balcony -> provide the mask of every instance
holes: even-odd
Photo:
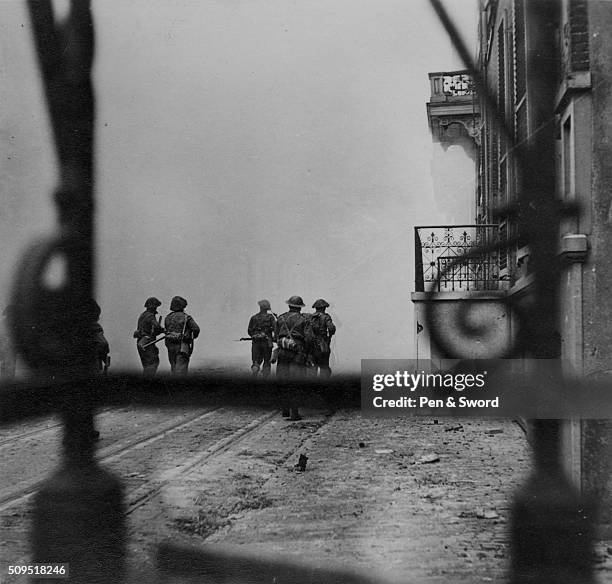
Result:
[[[447,73],[429,73],[430,84],[431,88],[431,102],[452,102],[456,103],[465,102],[471,104],[474,93],[472,80],[467,71],[458,71]]]
[[[423,226],[415,227],[415,292],[433,291],[440,292],[500,291],[500,254],[495,252],[476,258],[471,258],[458,262],[456,261],[478,247],[498,243],[500,235],[499,225],[482,224],[478,225],[434,226]]]
[[[430,359],[437,362],[448,354],[448,347],[454,347],[454,353],[473,359],[485,358],[493,354],[501,354],[510,341],[511,327],[511,318],[506,302],[508,282],[505,275],[500,275],[500,258],[505,252],[496,251],[476,257],[465,258],[469,253],[482,246],[497,244],[503,237],[497,224],[478,224],[480,225],[426,226],[415,227],[415,290],[410,297],[415,306],[416,332],[416,356],[421,359]]]
[[[480,108],[478,99],[474,92],[472,79],[467,71],[429,73],[429,77],[431,92],[430,102],[427,103],[427,112],[430,128],[435,141],[446,145],[459,143],[463,139],[478,141],[478,131],[480,116]]]

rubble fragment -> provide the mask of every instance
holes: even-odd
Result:
[[[420,457],[419,462],[423,464],[433,463],[441,461],[440,460],[440,456],[435,453],[429,453],[431,454],[426,454]]]

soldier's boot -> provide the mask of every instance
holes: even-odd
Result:
[[[251,367],[251,371],[254,376],[256,376],[257,375],[259,371],[259,367],[257,364],[253,364]]]
[[[155,376],[157,371],[158,365],[153,364],[155,365],[147,365],[143,366],[143,376],[146,377],[150,378]]]
[[[290,412],[289,421],[297,421],[302,420],[302,418],[299,413],[298,408],[290,408]]]

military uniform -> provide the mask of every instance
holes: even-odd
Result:
[[[12,305],[8,305],[3,312],[4,318],[2,329],[0,333],[0,379],[12,379],[15,377],[16,363],[16,358],[14,350],[12,346],[9,322],[8,323],[9,314],[13,309]]]
[[[167,350],[172,373],[179,375],[187,374],[190,357],[193,351],[193,341],[199,336],[200,328],[192,317],[184,312],[187,302],[183,297],[175,296],[172,300],[170,307],[171,313],[166,316],[164,323],[164,327],[166,331],[165,343]]]
[[[104,334],[102,326],[96,322],[91,325],[90,337],[92,340],[94,345],[95,361],[95,371],[98,373],[102,373],[105,368],[110,350],[109,344]]]
[[[85,337],[84,352],[88,357],[88,361],[87,366],[97,374],[101,374],[104,370],[110,350],[109,343],[105,337],[103,327],[98,323],[101,313],[101,309],[97,302],[91,298],[84,303],[80,309],[84,312],[84,319],[89,322]],[[89,362],[89,357],[93,357],[93,362]]]
[[[271,370],[271,359],[273,343],[275,336],[276,319],[273,314],[265,312],[270,309],[270,302],[262,299],[259,303],[261,311],[250,318],[248,329],[248,336],[252,338],[252,345],[251,350],[252,362],[251,371],[256,375],[261,369],[263,377],[268,377]]]
[[[330,315],[324,311],[330,305],[323,299],[319,299],[312,305],[317,311],[309,315],[308,322],[309,353],[315,369],[320,371],[320,376],[327,378],[331,376],[331,369],[329,365],[329,361],[331,352],[330,348],[331,338],[336,333],[336,328]]]
[[[155,376],[160,362],[159,357],[159,350],[156,344],[151,344],[145,347],[148,343],[152,343],[160,333],[164,332],[163,328],[156,318],[157,308],[161,303],[157,298],[151,297],[145,303],[146,310],[139,316],[136,330],[133,335],[137,340],[137,348],[145,376]]]
[[[105,337],[103,327],[98,323],[101,312],[100,305],[92,298],[85,304],[84,309],[91,320],[86,337],[89,349],[91,349],[91,354],[88,350],[88,355],[93,355],[93,364],[92,369],[96,375],[102,375],[105,371],[105,367],[108,362],[110,349],[108,341]],[[100,439],[100,432],[92,426],[90,429],[92,439],[96,441]]]
[[[275,333],[278,346],[277,366],[276,371],[277,377],[285,379],[293,379],[304,377],[306,372],[306,332],[307,319],[299,311],[304,304],[300,296],[293,296],[287,302],[290,308],[288,312],[282,314],[277,318]],[[301,419],[291,396],[290,388],[288,394],[281,404],[284,414],[288,413],[291,421]]]

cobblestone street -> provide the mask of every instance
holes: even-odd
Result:
[[[503,582],[507,567],[507,536],[510,496],[529,470],[529,452],[524,433],[515,423],[505,420],[402,418],[393,420],[367,419],[354,412],[342,412],[330,417],[307,413],[302,422],[290,423],[276,417],[245,441],[169,485],[163,492],[162,502],[139,511],[133,522],[137,542],[159,537],[187,544],[269,558],[289,558],[309,565],[346,568],[395,582]],[[300,453],[309,456],[305,473],[293,468]],[[145,552],[137,544],[132,549],[136,559]]]
[[[209,407],[198,409],[155,410],[109,409],[97,415],[101,437],[97,459],[123,481],[129,536],[127,545],[129,582],[200,582],[202,577],[188,574],[194,563],[186,558],[162,577],[158,571],[158,544],[168,544],[207,555],[207,582],[321,581],[365,583],[507,582],[508,533],[512,495],[530,472],[530,450],[523,430],[512,420],[405,417],[393,419],[364,418],[357,410],[341,410],[332,414],[319,410],[304,410],[300,422],[290,422],[268,408]],[[1,487],[1,530],[2,582],[23,582],[22,576],[6,578],[6,565],[30,563],[28,532],[32,517],[30,492],[56,467],[60,436],[58,425],[46,420],[6,429],[0,438],[6,460],[17,461]],[[612,541],[597,543],[597,583],[609,582],[612,571]],[[280,563],[302,572],[303,577],[291,579],[277,567]],[[301,455],[308,457],[304,472],[295,468]]]

